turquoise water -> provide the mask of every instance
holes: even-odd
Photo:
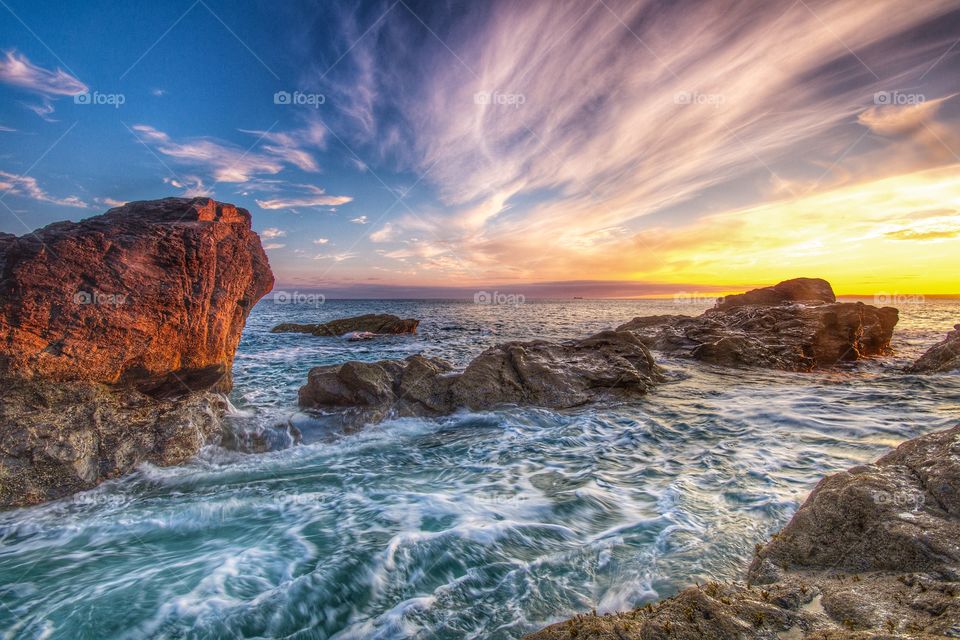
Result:
[[[46,505],[0,513],[0,630],[8,638],[513,638],[578,611],[623,609],[664,597],[696,581],[739,578],[756,544],[786,522],[821,475],[870,460],[906,438],[954,425],[960,416],[960,375],[905,376],[896,371],[960,320],[960,302],[942,301],[902,306],[895,356],[841,371],[807,374],[732,370],[661,358],[670,380],[640,402],[559,412],[514,408],[428,420],[403,418],[348,434],[295,409],[296,393],[311,366],[353,359],[379,359],[423,352],[463,364],[487,346],[511,339],[580,337],[639,315],[700,312],[702,306],[646,301],[558,301],[496,306],[444,301],[329,301],[321,305],[265,302],[254,308],[236,358],[232,448],[209,447],[183,467],[144,469],[92,491]],[[318,321],[376,311],[423,319],[419,334],[358,342],[267,332],[279,321]]]

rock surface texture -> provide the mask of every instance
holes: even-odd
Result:
[[[715,307],[699,316],[672,315],[639,317],[619,327],[616,331],[631,331],[651,349],[720,365],[763,367],[797,371],[804,371],[886,353],[898,318],[897,310],[890,307],[879,308],[861,303],[838,303],[829,284],[818,279],[797,279],[783,282],[775,286],[720,299]]]
[[[960,324],[956,324],[953,331],[948,333],[946,338],[932,347],[906,370],[911,373],[934,373],[960,370]]]
[[[404,319],[388,314],[368,314],[360,316],[335,320],[320,324],[307,324],[285,323],[272,327],[271,332],[276,333],[292,332],[297,333],[306,333],[318,336],[337,337],[350,333],[389,334],[400,334],[415,333],[420,320],[414,319]]]
[[[416,355],[402,361],[356,362],[313,368],[299,394],[300,406],[327,411],[347,411],[362,420],[377,421],[389,417],[444,415],[460,408],[482,410],[508,404],[530,405],[558,409],[569,408],[600,400],[626,399],[644,394],[660,380],[660,373],[648,349],[631,333],[607,331],[582,340],[558,343],[544,341],[512,342],[487,349],[471,362],[462,373],[455,373],[447,362]]]
[[[0,413],[0,506],[30,504],[69,494],[130,470],[139,463],[176,464],[194,454],[204,442],[217,437],[226,403],[218,393],[230,388],[230,368],[249,309],[273,286],[272,273],[247,211],[205,198],[169,198],[155,201],[134,202],[80,222],[55,223],[23,237],[0,237],[0,382],[3,386]]]
[[[960,638],[960,426],[909,441],[871,465],[864,465],[823,479],[783,530],[758,551],[748,571],[746,584],[713,583],[686,589],[673,598],[629,612],[602,616],[580,616],[527,636],[528,640],[695,638],[821,638]]]

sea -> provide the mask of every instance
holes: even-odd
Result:
[[[39,506],[0,512],[0,638],[67,638],[512,639],[578,613],[624,610],[669,596],[697,582],[742,579],[756,545],[784,526],[822,476],[873,460],[906,439],[956,425],[960,419],[960,374],[906,375],[901,369],[960,321],[960,300],[908,298],[901,307],[892,356],[811,374],[716,367],[658,355],[668,380],[639,400],[559,411],[512,407],[433,419],[403,418],[351,430],[297,409],[297,393],[311,367],[353,360],[371,361],[423,353],[463,366],[487,347],[512,340],[580,338],[645,314],[700,314],[710,303],[696,298],[664,300],[530,300],[495,295],[476,301],[425,300],[341,301],[304,296],[270,296],[251,312],[236,357],[228,436],[183,465],[163,468],[148,465],[88,492]],[[421,319],[417,334],[358,341],[268,331],[279,322],[316,322],[376,312]]]

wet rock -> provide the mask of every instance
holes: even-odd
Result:
[[[956,324],[953,331],[948,333],[946,338],[932,347],[906,370],[911,373],[934,373],[960,370],[960,324]]]
[[[77,223],[63,221],[18,238],[5,234],[0,242],[0,506],[30,504],[72,493],[126,472],[145,461],[160,465],[178,464],[194,454],[206,442],[217,441],[226,404],[218,393],[230,389],[230,368],[249,309],[272,287],[273,276],[247,211],[205,198],[170,198],[154,201],[134,202]]]
[[[406,359],[370,363],[354,362],[314,368],[309,372],[307,384],[299,390],[300,406],[327,411],[343,411],[370,421],[378,421],[390,416],[432,416],[450,413],[460,408],[480,410],[508,404],[530,405],[556,409],[569,408],[600,400],[625,399],[642,395],[660,379],[660,373],[648,349],[633,334],[608,331],[582,340],[558,343],[544,341],[512,342],[490,348],[473,360],[462,373],[454,373],[447,362],[417,355]]]
[[[909,441],[871,465],[864,465],[823,479],[784,529],[759,550],[747,573],[748,583],[718,584],[692,587],[667,600],[628,612],[602,616],[582,615],[527,636],[528,640],[695,638],[793,639],[862,638],[927,638],[958,637],[960,625],[960,426]]]
[[[898,316],[897,310],[889,307],[880,308],[860,303],[837,303],[828,283],[821,280],[799,279],[720,300],[714,308],[699,316],[666,315],[636,318],[616,329],[632,332],[651,349],[719,365],[775,368],[784,370],[805,371],[887,353]]]
[[[400,334],[415,333],[420,320],[414,319],[402,319],[396,316],[388,314],[367,314],[360,316],[335,320],[320,324],[306,324],[286,323],[275,326],[271,329],[272,333],[292,332],[297,333],[306,333],[318,336],[337,337],[352,334],[360,335],[369,334]]]
[[[103,481],[124,474],[143,462],[164,466],[179,464],[190,458],[205,444],[219,442],[226,401],[222,395],[207,391],[192,392],[175,399],[156,399],[132,388],[120,388],[89,381],[51,381],[6,379],[0,387],[0,508],[39,503],[91,488]]]

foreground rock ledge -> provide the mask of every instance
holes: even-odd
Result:
[[[784,529],[758,551],[748,571],[746,584],[713,583],[686,589],[673,598],[629,612],[601,616],[583,615],[526,636],[527,640],[697,638],[731,639],[926,638],[960,637],[960,426],[909,441],[871,465],[860,466],[823,479]]]
[[[561,343],[543,341],[511,342],[488,349],[472,361],[462,373],[455,373],[450,365],[442,360],[418,355],[406,359],[375,362],[354,362],[314,368],[309,372],[307,384],[300,389],[299,402],[302,407],[343,413],[357,422],[375,422],[391,417],[444,415],[461,408],[483,410],[506,404],[519,404],[558,409],[569,408],[601,400],[627,399],[644,394],[661,379],[661,374],[648,349],[631,333],[607,331],[585,339]]]
[[[772,368],[793,371],[806,371],[888,353],[893,332],[898,320],[898,311],[891,307],[879,308],[861,303],[838,303],[830,285],[824,280],[803,278],[782,282],[774,286],[723,298],[711,309],[699,316],[670,315],[639,317],[617,328],[618,331],[631,331],[651,349],[718,365]]]
[[[126,472],[145,460],[163,465],[181,462],[219,434],[219,421],[226,404],[217,393],[230,389],[230,367],[248,313],[274,283],[268,262],[246,210],[205,198],[168,198],[163,200],[134,202],[79,222],[59,222],[18,238],[4,233],[0,239],[0,382],[3,388],[0,415],[0,506],[30,504],[72,493]]]
[[[284,323],[271,328],[271,333],[308,333],[316,336],[337,337],[352,333],[385,334],[400,334],[415,333],[420,320],[412,319],[402,319],[396,316],[388,314],[367,314],[360,316],[335,320],[320,324],[308,324]]]

